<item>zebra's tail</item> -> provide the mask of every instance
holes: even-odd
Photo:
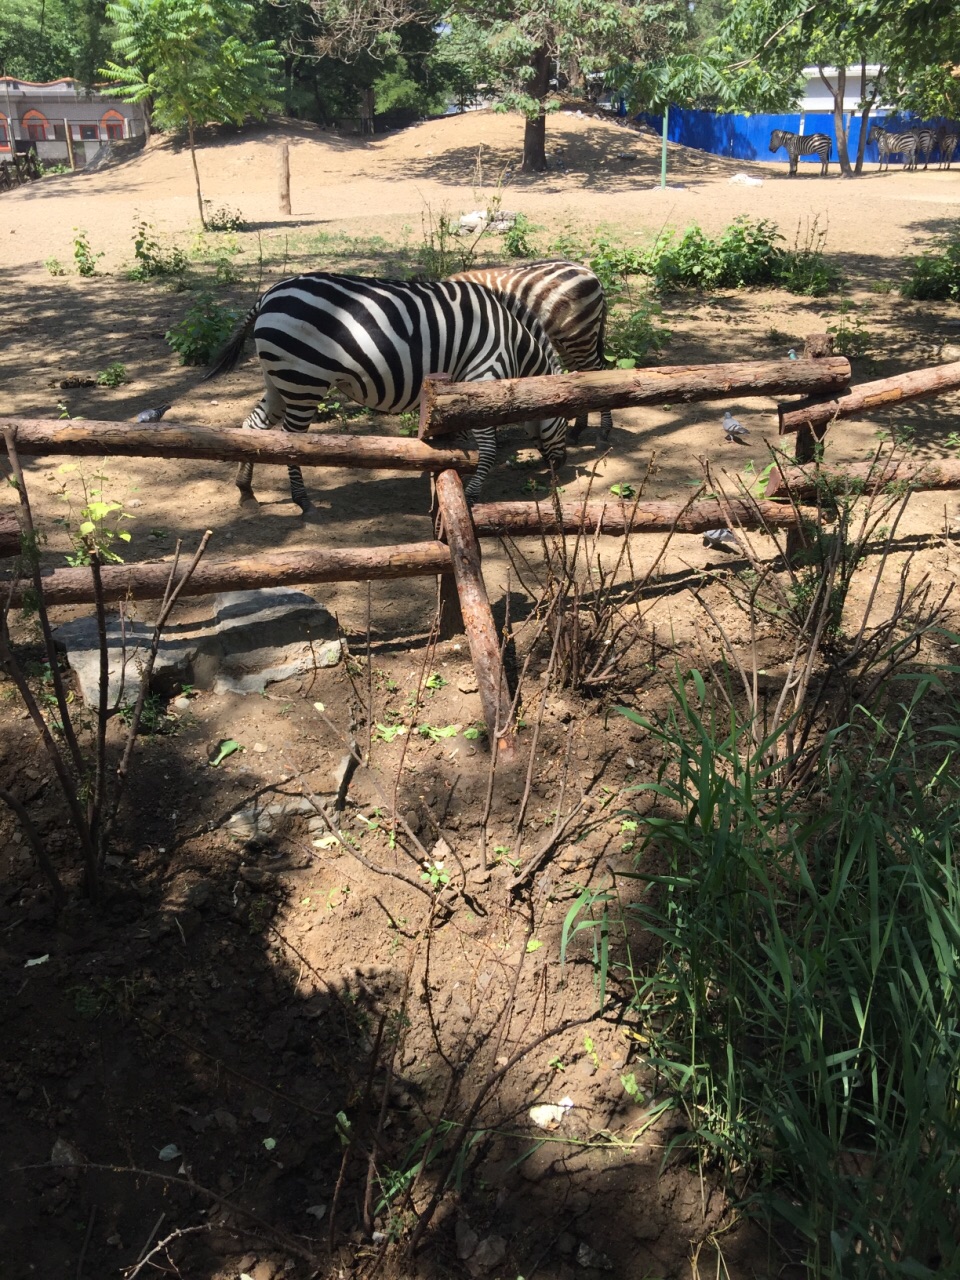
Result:
[[[608,367],[608,362],[606,352],[606,328],[608,316],[608,310],[605,296],[604,298],[597,336],[596,367],[599,371]]]
[[[234,369],[240,360],[247,337],[260,310],[261,301],[259,298],[242,319],[226,342],[215,355],[211,367],[200,379],[201,383],[212,380]]]

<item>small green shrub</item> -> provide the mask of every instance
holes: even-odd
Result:
[[[606,336],[606,358],[619,368],[628,369],[644,364],[661,352],[671,337],[671,330],[661,323],[662,308],[656,301],[644,300],[636,309],[628,313],[615,316],[609,325]]]
[[[503,245],[508,255],[513,258],[532,258],[536,256],[536,248],[529,238],[535,229],[533,225],[525,215],[518,214],[512,226],[503,235]]]
[[[837,323],[827,325],[827,332],[833,335],[835,354],[849,358],[861,358],[868,355],[875,344],[874,335],[867,329],[857,304],[847,299],[843,299],[839,302]]]
[[[236,232],[245,230],[247,225],[241,212],[237,209],[224,205],[217,208],[205,214],[207,230],[216,231]]]
[[[120,386],[127,381],[127,372],[125,367],[121,362],[115,361],[108,365],[106,369],[99,372],[96,377],[97,385],[105,387],[115,388]]]
[[[182,250],[176,246],[169,250],[163,248],[154,233],[152,225],[141,218],[134,227],[134,251],[135,263],[128,273],[129,279],[143,281],[163,277],[182,276],[187,266],[187,259]]]
[[[58,277],[66,275],[66,270],[62,263],[55,257],[50,257],[44,261],[44,266],[52,276]]]
[[[74,228],[76,234],[73,242],[74,250],[74,258],[78,274],[84,277],[91,277],[95,275],[97,261],[105,255],[101,252],[93,253],[86,232],[81,229]]]
[[[916,300],[945,301],[960,301],[960,232],[956,232],[941,240],[939,250],[925,252],[911,262],[909,278],[900,286],[900,292],[905,297]]]
[[[778,283],[785,251],[779,246],[783,239],[775,223],[765,219],[755,222],[744,216],[738,218],[714,240],[696,226],[689,228],[676,244],[672,232],[665,233],[645,255],[645,270],[653,279],[658,290],[665,291],[692,288],[704,291],[722,288],[738,288]]]
[[[197,295],[196,300],[179,323],[168,330],[165,336],[168,343],[178,354],[182,365],[196,365],[208,363],[211,357],[230,334],[241,313],[235,308],[219,304],[211,294],[205,292]]]
[[[608,296],[615,296],[623,290],[628,276],[640,274],[649,274],[649,255],[644,251],[617,245],[606,239],[599,239],[593,247],[593,253],[589,261],[589,266],[599,278]]]

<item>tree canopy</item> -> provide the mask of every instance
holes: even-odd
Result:
[[[160,127],[187,128],[202,225],[205,221],[195,147],[195,126],[212,121],[241,123],[250,116],[259,117],[279,105],[274,85],[279,57],[271,41],[258,41],[252,37],[253,6],[242,0],[117,0],[106,7],[113,26],[112,48],[116,61],[108,61],[102,72],[116,82],[107,92],[145,105]]]

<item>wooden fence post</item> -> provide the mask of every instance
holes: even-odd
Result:
[[[475,669],[491,750],[496,750],[506,762],[516,759],[516,738],[510,722],[511,699],[503,671],[499,641],[480,567],[480,553],[462,483],[456,471],[449,469],[439,473],[436,480],[437,498],[450,553],[467,637]]]
[[[279,209],[282,214],[291,215],[290,181],[289,144],[285,142],[281,145],[280,152],[279,179]]]

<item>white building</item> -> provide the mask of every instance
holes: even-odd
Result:
[[[86,88],[70,77],[50,82],[34,83],[3,75],[0,79],[0,161],[9,157],[13,151],[23,151],[21,144],[35,144],[40,159],[52,162],[75,162],[79,167],[91,159],[105,142],[143,135],[145,125],[141,108]]]
[[[829,83],[829,88],[824,83],[818,67],[805,67],[803,73],[806,83],[799,109],[802,113],[832,112],[834,108],[834,95],[837,91],[838,71],[837,67],[823,67],[823,75]],[[844,112],[854,112],[862,97],[862,69],[859,64],[846,68],[846,77],[843,108]],[[867,85],[865,90],[869,96],[871,90],[871,83],[881,71],[880,65],[868,64],[866,68]],[[885,105],[881,98],[876,105],[881,108]]]

